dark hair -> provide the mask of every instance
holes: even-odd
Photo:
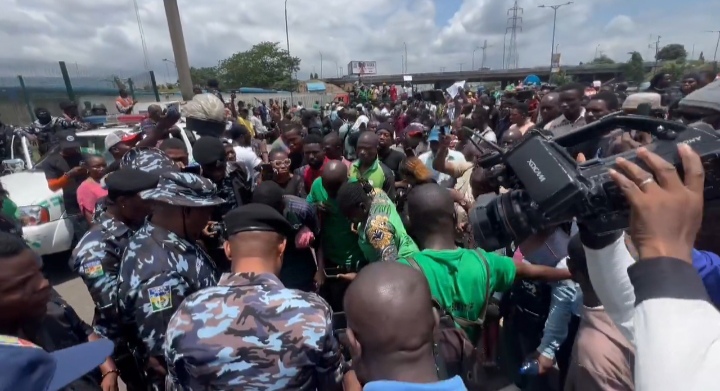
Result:
[[[284,191],[275,181],[263,181],[257,186],[253,192],[252,199],[252,203],[258,203],[267,205],[281,212],[284,207]]]
[[[280,148],[274,148],[276,149],[272,149],[268,154],[268,159],[271,160],[275,160],[274,157],[281,153],[287,155],[289,154],[284,150]]]
[[[367,201],[373,191],[373,187],[365,179],[359,179],[358,181],[352,182],[347,182],[340,187],[336,197],[340,210],[344,212],[349,212],[356,208],[358,204]]]
[[[578,93],[581,97],[584,96],[585,90],[585,86],[579,83],[570,83],[560,87],[557,91],[559,92],[574,91],[578,92]]]
[[[29,247],[22,237],[18,236],[18,235],[3,231],[0,231],[0,258],[6,258],[13,257],[18,255],[24,251],[29,249]]]
[[[208,79],[207,84],[208,87],[217,89],[218,87],[219,89],[219,84],[218,80],[214,79]]]
[[[317,144],[322,145],[323,143],[323,137],[319,135],[314,133],[309,133],[304,139],[304,145],[313,144]]]
[[[530,116],[529,115],[529,108],[527,104],[523,103],[517,103],[511,107],[516,110],[521,114],[526,117]]]
[[[618,98],[616,94],[610,91],[601,91],[596,94],[589,99],[592,100],[600,100],[604,101],[609,111],[617,111],[620,107]]]
[[[5,187],[3,185],[0,181],[0,196],[5,198],[9,197],[9,194],[7,190],[3,188]],[[2,205],[1,201],[0,203],[0,207]]]
[[[243,125],[237,123],[233,123],[228,131],[228,134],[231,139],[234,140],[240,139],[246,137],[250,134],[249,130]]]
[[[171,150],[182,150],[187,152],[187,147],[184,142],[180,139],[176,138],[169,138],[161,142],[158,148],[164,152]]]
[[[664,79],[667,74],[666,72],[660,72],[652,77],[650,81],[650,86],[649,88],[655,89],[660,82]]]

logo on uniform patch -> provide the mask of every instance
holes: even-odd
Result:
[[[84,267],[84,273],[87,277],[94,278],[99,277],[104,275],[104,270],[100,261],[91,261],[93,262],[88,262]]]
[[[24,347],[41,348],[36,345],[26,340],[20,339],[16,337],[8,336],[4,335],[0,335],[0,346],[15,346]]]
[[[172,307],[172,299],[171,290],[169,286],[161,286],[159,287],[148,288],[148,292],[150,300],[152,312],[159,312],[168,309]]]

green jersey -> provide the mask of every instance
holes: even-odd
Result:
[[[366,222],[358,226],[359,240],[358,242],[367,262],[386,261],[394,261],[400,258],[406,257],[419,251],[418,247],[407,233],[394,204],[386,194],[381,190],[376,189]]]

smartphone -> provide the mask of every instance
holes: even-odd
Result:
[[[273,167],[268,163],[265,163],[261,164],[261,179],[264,180],[271,180],[274,176],[274,172],[275,174]]]

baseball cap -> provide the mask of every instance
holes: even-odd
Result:
[[[0,335],[0,364],[3,369],[0,373],[0,390],[15,390],[54,391],[59,390],[101,365],[113,352],[114,346],[112,341],[105,339],[85,343],[53,352],[48,352],[31,342],[12,336]]]
[[[126,132],[122,130],[116,130],[106,136],[104,141],[106,149],[110,150],[109,149],[120,143],[125,142],[133,141],[137,139],[140,135],[140,133],[134,133]]]
[[[59,141],[60,149],[64,149],[79,148],[81,145],[77,139],[76,135],[74,131],[63,131],[61,132],[57,132],[56,135]]]

